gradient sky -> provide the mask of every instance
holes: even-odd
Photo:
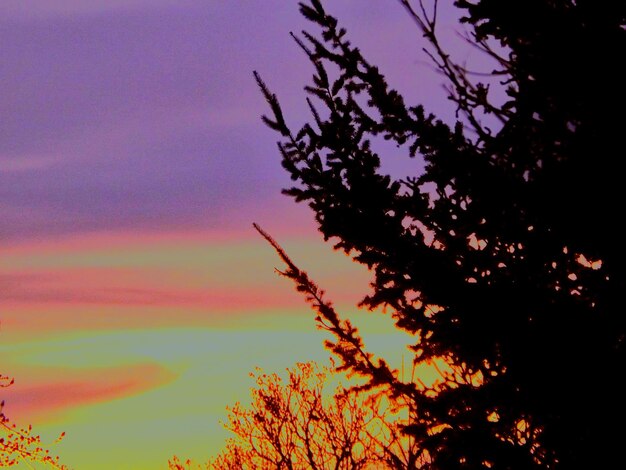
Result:
[[[292,258],[311,274],[343,312],[361,317],[367,345],[398,357],[403,353],[383,316],[357,312],[354,306],[367,291],[369,273],[321,242],[309,211],[279,193],[290,181],[281,169],[274,134],[259,121],[267,107],[251,76],[257,69],[282,101],[288,120],[297,124],[308,117],[302,89],[313,71],[287,32],[310,28],[298,14],[296,2],[277,0],[1,0],[0,7],[1,94],[0,163],[0,372],[14,376],[17,384],[2,393],[7,415],[20,424],[32,423],[49,441],[65,430],[68,437],[52,449],[76,469],[164,468],[171,454],[205,459],[220,448],[227,433],[219,426],[227,405],[248,397],[249,373],[257,364],[272,373],[308,359],[325,360],[328,356],[307,306],[289,283],[272,272],[280,260],[250,226],[255,220],[283,244]],[[327,1],[329,11],[339,17],[353,41],[405,96],[452,121],[454,111],[423,53],[420,35],[398,2]],[[420,164],[388,149],[382,168],[393,174],[415,173]],[[452,16],[444,10],[441,31],[455,49]],[[474,59],[464,50],[462,59]]]

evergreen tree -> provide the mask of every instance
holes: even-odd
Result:
[[[491,89],[454,61],[441,46],[436,31],[436,0],[429,5],[400,1],[424,34],[428,53],[447,81],[450,97],[458,105],[459,121],[451,128],[419,105],[407,105],[399,93],[389,88],[383,75],[346,38],[346,32],[317,0],[299,4],[302,15],[321,28],[321,38],[305,32],[295,39],[314,65],[313,83],[305,88],[313,120],[294,132],[288,127],[277,98],[255,74],[274,115],[262,119],[281,135],[282,164],[297,184],[283,192],[312,207],[322,235],[375,273],[372,291],[362,302],[363,307],[389,309],[398,328],[414,335],[415,363],[444,358],[452,369],[436,390],[400,380],[397,373],[365,351],[357,331],[338,316],[317,287],[266,234],[288,266],[285,274],[294,280],[318,312],[318,322],[337,337],[329,346],[342,359],[342,367],[369,378],[369,387],[385,387],[390,396],[409,399],[418,418],[404,430],[416,437],[431,468],[611,468],[623,459],[621,445],[626,439],[626,391],[622,375],[626,370],[624,304],[625,281],[622,213],[624,209],[622,163],[626,73],[621,58],[626,51],[626,2],[582,0],[457,0],[472,43],[498,64],[492,73],[506,89],[505,102],[493,105]],[[380,157],[370,143],[383,137],[425,163],[425,172],[396,180],[380,172]],[[486,118],[499,123],[497,129],[484,125]]]

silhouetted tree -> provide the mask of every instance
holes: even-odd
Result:
[[[168,470],[210,470],[211,466],[210,463],[200,464],[196,463],[191,459],[186,459],[184,462],[179,459],[181,458],[174,456],[168,460]]]
[[[415,383],[403,382],[384,360],[377,360],[365,351],[358,333],[348,321],[340,318],[315,285],[266,234],[288,266],[284,274],[292,278],[317,310],[319,324],[337,337],[329,346],[342,360],[342,367],[369,378],[369,387],[384,387],[391,397],[404,396],[412,405],[419,420],[404,430],[415,437],[434,468],[608,468],[623,459],[622,444],[626,439],[624,315],[625,272],[623,175],[625,90],[626,2],[582,0],[457,0],[471,42],[497,64],[483,83],[447,54],[437,37],[437,5],[400,1],[425,36],[426,50],[445,79],[460,120],[451,128],[420,106],[407,106],[399,93],[389,88],[378,68],[366,61],[318,0],[300,4],[301,14],[321,28],[321,39],[306,32],[294,37],[316,68],[312,84],[306,87],[313,122],[294,132],[287,125],[277,99],[256,73],[256,77],[274,115],[262,119],[281,135],[282,164],[297,184],[283,192],[311,206],[324,238],[375,272],[372,291],[361,303],[366,308],[388,307],[398,328],[416,336],[413,348],[416,363],[444,357],[453,372],[436,392]],[[383,137],[424,162],[425,171],[397,180],[382,173],[372,143]],[[493,104],[494,85],[505,91],[499,104]]]
[[[358,395],[338,386],[333,394],[327,394],[332,371],[313,362],[301,363],[288,370],[288,379],[285,383],[277,374],[268,375],[260,371],[252,375],[256,380],[256,387],[251,389],[252,401],[251,407],[243,407],[239,402],[231,409],[226,427],[236,435],[229,440],[225,449],[204,467],[219,470],[244,469],[290,469],[294,470],[319,469],[356,470],[360,469],[413,468],[420,459],[413,439],[401,433],[401,426],[407,424],[410,417],[399,403],[392,403],[380,394]],[[171,470],[183,470],[201,467],[190,461],[184,463],[175,457],[169,463]]]

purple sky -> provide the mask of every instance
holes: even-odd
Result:
[[[0,154],[0,240],[43,238],[82,232],[239,228],[248,227],[252,220],[278,219],[283,210],[294,210],[291,202],[278,193],[289,181],[280,166],[272,132],[258,118],[267,108],[252,78],[252,70],[258,70],[281,99],[288,117],[298,124],[306,117],[302,88],[312,74],[308,61],[287,34],[305,27],[315,32],[298,14],[296,3],[279,0],[248,1],[98,0],[3,0],[0,10],[0,47],[2,51],[2,74]],[[361,1],[328,2],[327,9],[341,19],[352,39],[389,77],[392,84],[411,97],[422,99],[432,108],[447,106],[439,78],[430,70],[422,53],[419,33],[397,1],[371,2],[365,10]]]

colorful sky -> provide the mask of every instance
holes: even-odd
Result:
[[[30,423],[49,441],[65,430],[67,438],[52,449],[76,469],[123,469],[166,468],[167,458],[174,454],[203,460],[220,449],[227,434],[218,423],[226,417],[225,406],[247,398],[251,383],[248,373],[256,366],[279,372],[299,361],[328,358],[308,307],[288,282],[272,272],[280,260],[251,227],[258,221],[324,289],[342,312],[359,317],[369,346],[401,358],[402,351],[383,316],[357,312],[354,306],[368,290],[369,273],[321,241],[310,212],[279,193],[290,181],[281,168],[273,133],[259,122],[266,105],[251,76],[257,69],[282,101],[288,119],[297,124],[308,118],[302,88],[313,71],[287,32],[310,28],[298,14],[296,3],[282,0],[3,0],[0,5],[0,42],[2,75],[0,149],[0,372],[16,377],[16,385],[2,392],[6,414],[20,424]],[[422,102],[448,120],[454,116],[438,78],[426,61],[419,32],[397,2],[346,1],[326,2],[347,28],[351,38],[409,99]],[[419,171],[419,163],[388,150],[382,169],[396,175]],[[444,11],[441,29],[453,41],[451,16]]]

